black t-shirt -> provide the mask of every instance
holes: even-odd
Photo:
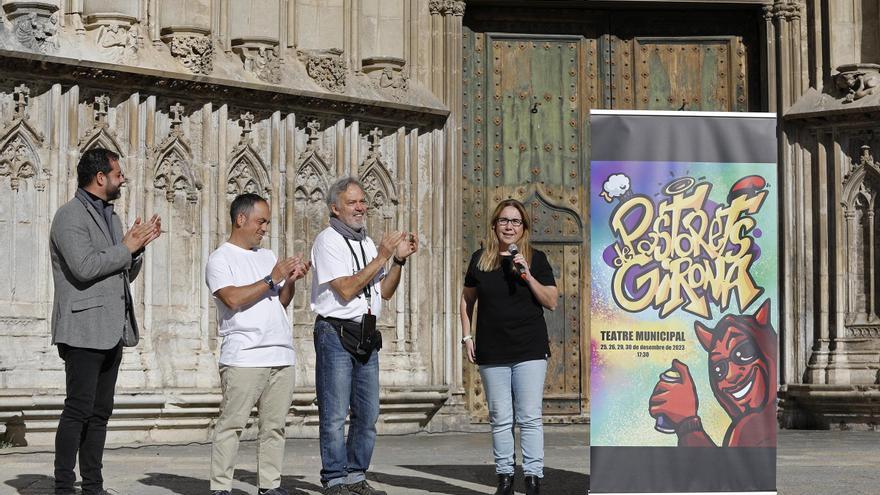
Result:
[[[475,342],[476,362],[480,365],[510,363],[547,358],[550,354],[547,326],[543,316],[543,308],[525,282],[512,273],[512,256],[501,256],[501,268],[487,272],[481,271],[477,265],[482,252],[482,248],[472,255],[463,285],[477,289],[477,316]],[[533,250],[530,272],[537,281],[545,286],[556,285],[551,267],[543,251]]]

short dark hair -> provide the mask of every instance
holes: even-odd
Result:
[[[78,187],[83,188],[91,184],[99,171],[107,175],[111,169],[110,161],[119,161],[119,155],[105,148],[93,148],[82,154],[77,166],[77,177]]]
[[[261,202],[268,204],[267,200],[257,194],[251,193],[244,193],[235,197],[230,207],[230,219],[234,228],[236,225],[236,219],[241,213],[248,217],[253,210],[256,203]]]

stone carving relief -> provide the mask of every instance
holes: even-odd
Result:
[[[277,46],[270,46],[263,44],[252,42],[232,46],[233,51],[239,54],[244,64],[244,69],[254,74],[261,80],[269,83],[276,84],[281,81],[281,69],[282,61],[279,55]]]
[[[184,34],[186,35],[175,34],[170,39],[170,46],[171,54],[181,62],[181,64],[195,74],[210,74],[213,70],[213,59],[214,51],[212,39],[208,36],[197,34]]]
[[[328,90],[336,92],[344,92],[346,84],[347,65],[342,55],[342,50],[336,49],[330,49],[328,50],[307,50],[298,52],[300,60],[305,64],[307,74],[319,85]]]
[[[4,145],[0,151],[0,177],[9,177],[11,189],[17,191],[21,180],[31,178],[36,175],[35,154],[25,141],[18,135],[14,139]]]
[[[268,200],[270,198],[269,177],[267,168],[253,144],[251,134],[253,130],[254,115],[248,112],[240,116],[243,127],[240,140],[233,150],[232,156],[229,161],[231,165],[227,178],[227,199],[231,202],[238,194],[249,193],[259,194]]]
[[[875,90],[880,84],[880,65],[876,64],[847,64],[837,68],[838,72],[834,77],[837,88],[841,90],[844,96],[844,103],[851,103],[864,97],[873,94]]]
[[[165,139],[153,152],[157,157],[153,182],[154,189],[165,191],[166,199],[170,202],[174,202],[178,192],[182,192],[189,203],[196,203],[198,199],[198,191],[202,189],[202,184],[196,177],[191,166],[192,158],[192,153],[190,145],[181,128],[183,107],[179,102],[171,107],[170,113],[172,117],[170,133]]]
[[[429,5],[429,12],[433,15],[448,15],[463,16],[465,9],[465,2],[462,0],[430,0]]]
[[[845,327],[856,327],[880,323],[880,289],[875,282],[875,274],[880,273],[880,245],[875,221],[880,213],[880,205],[877,200],[880,192],[880,165],[874,160],[869,145],[863,145],[858,165],[845,177],[843,187],[844,239],[845,247],[840,250],[845,259],[846,297],[847,310],[845,317]]]
[[[404,59],[393,57],[370,57],[362,60],[362,71],[372,79],[375,86],[381,91],[387,94],[396,100],[400,100],[406,92],[408,88],[409,77],[403,70],[406,63]]]
[[[379,214],[384,218],[393,218],[398,199],[397,193],[391,176],[386,167],[383,163],[380,150],[382,133],[377,127],[369,132],[371,142],[370,149],[366,158],[360,167],[359,176],[366,190],[367,199],[371,213]]]
[[[121,157],[125,155],[120,145],[115,132],[110,128],[108,120],[109,107],[111,102],[107,95],[101,95],[94,98],[93,109],[94,107],[94,121],[92,127],[79,141],[79,147],[81,152],[98,147],[109,149]]]
[[[99,26],[97,38],[97,44],[102,51],[112,60],[117,63],[136,63],[138,51],[140,47],[140,37],[139,30],[137,25],[126,25],[115,23]]]
[[[306,239],[312,239],[322,230],[326,223],[327,215],[326,196],[333,178],[333,173],[326,157],[318,145],[320,124],[317,120],[310,120],[306,126],[307,139],[305,148],[299,156],[293,196],[295,216],[298,220],[296,249],[304,251],[310,248]],[[297,299],[297,308],[308,309],[308,303],[307,298]]]
[[[11,190],[17,191],[22,180],[37,177],[40,171],[40,163],[39,156],[36,150],[43,144],[44,137],[33,128],[29,120],[28,107],[30,100],[30,91],[27,86],[21,85],[14,89],[13,96],[15,103],[13,118],[0,132],[0,176],[9,178]],[[36,188],[41,191],[45,188],[45,180],[41,180],[36,183]],[[49,172],[42,170],[43,176],[47,176]]]
[[[306,125],[307,141],[305,148],[299,157],[299,165],[296,178],[297,192],[301,192],[304,198],[312,202],[322,202],[326,192],[329,187],[331,172],[330,168],[325,157],[317,144],[320,125],[319,121],[313,120]]]
[[[765,20],[771,21],[775,19],[789,21],[799,19],[801,14],[801,8],[800,4],[794,3],[790,3],[786,0],[776,0],[773,5],[767,5],[763,7],[763,12]]]
[[[38,15],[36,12],[31,12],[18,17],[13,22],[15,35],[17,39],[21,44],[29,49],[42,53],[46,53],[58,49],[59,45],[58,38],[58,17],[57,13],[47,16]]]

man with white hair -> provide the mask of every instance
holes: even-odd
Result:
[[[395,293],[406,259],[417,250],[418,240],[415,234],[407,232],[391,232],[384,235],[378,248],[366,234],[365,221],[368,207],[363,185],[353,177],[339,179],[329,190],[327,201],[330,212],[330,227],[319,233],[312,247],[311,258],[314,267],[310,308],[317,314],[314,333],[316,356],[316,388],[319,410],[319,426],[322,463],[321,478],[325,495],[385,495],[368,484],[366,476],[375,443],[376,431],[375,425],[379,415],[378,351],[381,346],[381,335],[374,325],[381,312],[382,299],[388,299]],[[350,409],[351,415],[347,442],[344,433],[345,419]]]

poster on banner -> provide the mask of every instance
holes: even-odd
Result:
[[[694,126],[723,141],[757,135],[775,149],[774,133],[724,132],[732,128],[774,129],[775,118],[742,119],[735,114],[598,114],[592,123],[594,152],[590,174],[591,218],[591,487],[598,493],[747,492],[775,490],[776,405],[778,345],[778,187],[775,155],[747,152],[754,143],[706,142],[694,146]],[[638,132],[639,147],[626,142],[627,132],[603,133],[603,116],[609,125],[632,120],[621,128],[631,132],[640,125],[659,132]],[[618,140],[613,147],[596,143],[597,133]],[[746,149],[729,154],[726,150],[739,145]],[[650,143],[653,134],[659,142],[653,148]]]

